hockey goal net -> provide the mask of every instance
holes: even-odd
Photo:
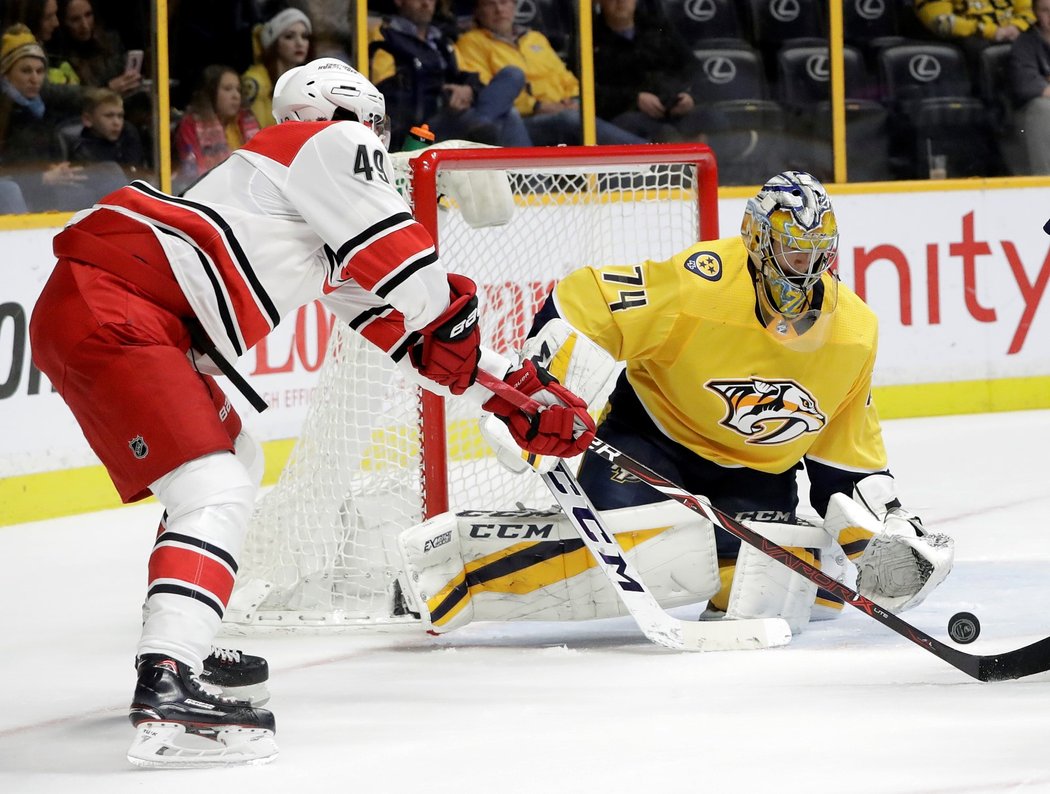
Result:
[[[334,330],[304,426],[279,481],[258,503],[242,556],[238,583],[227,614],[227,629],[331,627],[390,624],[414,619],[398,581],[401,565],[395,541],[399,532],[445,510],[547,508],[553,503],[541,480],[532,474],[514,475],[501,468],[477,429],[480,412],[454,399],[445,401],[407,383],[389,360],[347,327]],[[478,284],[484,344],[511,357],[520,347],[535,313],[558,278],[584,265],[625,264],[667,257],[697,241],[717,237],[717,178],[713,156],[703,145],[648,145],[620,147],[565,147],[538,149],[432,148],[395,164],[399,185],[417,217],[433,235],[445,268],[471,276]],[[474,228],[442,188],[445,173],[492,170],[504,176],[513,198],[513,212],[505,225]]]

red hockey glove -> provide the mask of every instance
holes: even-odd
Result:
[[[595,425],[583,401],[559,383],[548,371],[531,360],[526,360],[519,369],[511,371],[503,381],[545,406],[536,414],[527,414],[499,396],[493,396],[482,407],[504,419],[515,441],[525,450],[534,454],[558,457],[572,457],[585,451],[595,436]]]
[[[464,276],[449,273],[450,303],[445,312],[420,331],[423,339],[409,350],[410,362],[424,376],[437,383],[447,387],[453,394],[461,394],[474,383],[481,354],[478,303],[474,281]]]

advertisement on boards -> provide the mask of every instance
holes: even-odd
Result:
[[[1050,376],[1050,310],[1046,284],[1050,278],[1050,239],[1041,229],[1050,215],[1050,191],[1039,188],[1020,189],[832,195],[840,230],[839,274],[880,316],[880,345],[875,384],[879,386]],[[66,406],[31,362],[27,325],[35,300],[54,264],[50,243],[55,229],[2,232],[7,270],[0,302],[0,477],[88,465],[96,462]],[[319,304],[309,304],[283,320],[276,331],[241,360],[237,367],[268,404],[268,410],[258,415],[231,389],[230,393],[246,422],[262,440],[296,437],[311,402],[334,320]],[[745,206],[744,199],[721,200],[719,210],[722,236],[735,235]],[[531,262],[523,249],[512,273],[536,271],[537,284],[543,281],[544,263]]]

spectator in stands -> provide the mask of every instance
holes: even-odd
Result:
[[[0,177],[0,215],[26,213],[30,211],[27,206],[18,183],[13,179],[5,177]]]
[[[1030,174],[1050,174],[1050,0],[1035,0],[1034,9],[1036,23],[1017,38],[1012,47],[1009,69],[1010,88],[1022,114],[1020,129],[1028,157]]]
[[[478,73],[483,83],[489,83],[500,70],[508,66],[520,69],[525,74],[525,86],[514,102],[534,145],[582,144],[582,128],[579,101],[579,81],[563,62],[542,32],[514,24],[517,0],[476,0],[474,10],[476,28],[463,34],[455,44],[464,68]],[[596,122],[597,143],[602,144],[621,144],[644,143],[644,139],[599,118]]]
[[[233,68],[225,65],[213,64],[204,69],[200,84],[176,130],[175,147],[179,162],[177,171],[173,176],[174,190],[181,193],[203,175],[230,156],[231,152],[250,140],[259,130],[258,124],[250,111],[242,107],[240,78]]]
[[[594,21],[594,66],[597,115],[646,139],[659,142],[696,139],[702,132],[702,117],[690,92],[690,79],[693,57],[685,42],[675,33],[649,14],[636,13],[637,0],[598,0],[600,13]]]
[[[56,44],[52,51],[70,64],[82,86],[106,87],[123,95],[127,95],[141,88],[142,79],[141,70],[128,70],[125,49],[118,34],[104,28],[97,22],[91,0],[59,0],[58,7],[59,29],[54,38]]]
[[[451,37],[434,24],[435,0],[394,0],[399,13],[385,20],[379,29],[371,46],[374,51],[371,66],[371,81],[383,92],[392,122],[392,151],[400,148],[408,129],[425,121],[439,140],[457,138],[507,146],[529,146],[531,142],[522,119],[514,107],[515,100],[524,87],[526,77],[518,67],[504,67],[484,86],[476,73],[461,70]]]
[[[98,198],[127,183],[119,167],[84,168],[72,165],[63,158],[56,127],[64,119],[46,104],[41,93],[45,81],[46,57],[43,49],[26,25],[17,24],[5,30],[0,43],[0,162],[6,175],[17,181],[29,211],[74,210],[89,206]]]
[[[90,88],[85,90],[85,100],[82,118],[83,127],[78,138],[70,148],[70,160],[75,163],[104,162],[115,162],[121,165],[129,176],[135,174],[145,166],[145,158],[140,136],[133,126],[125,123],[123,99],[119,93],[107,88]]]
[[[229,65],[240,75],[253,63],[252,34],[255,25],[263,21],[259,0],[180,0],[171,6],[170,35],[170,69],[173,80],[171,101],[173,107],[183,107],[190,102],[200,76],[208,65],[218,60]]]
[[[351,22],[352,8],[350,0],[301,0],[303,10],[311,20],[313,28],[312,38],[313,58],[333,57],[353,66],[353,60],[351,56],[353,30]]]
[[[992,44],[1012,42],[1035,22],[1031,0],[914,0],[915,13],[924,26],[940,38],[949,39],[963,48],[973,70],[977,68],[981,51]]]
[[[71,64],[65,60],[55,51],[56,39],[55,34],[60,26],[57,0],[10,0],[8,9],[7,18],[10,24],[20,23],[25,24],[48,54],[47,81],[56,85],[79,85],[79,79]]]
[[[241,82],[244,100],[261,128],[275,124],[272,109],[273,89],[277,80],[284,72],[313,58],[311,45],[312,23],[304,12],[295,8],[285,8],[276,13],[255,29],[260,52],[259,59],[242,75]]]
[[[59,25],[57,0],[7,0],[4,16],[4,30],[15,24],[23,24],[29,29],[39,43],[46,51]],[[82,93],[75,70],[68,62],[56,55],[48,59],[45,84],[42,90],[42,99],[55,111],[74,116],[79,115],[82,98]]]

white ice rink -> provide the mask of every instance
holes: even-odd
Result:
[[[0,643],[0,793],[235,792],[433,794],[440,792],[557,793],[782,792],[911,794],[1050,791],[1050,673],[1003,683],[978,683],[857,611],[811,628],[780,650],[678,655],[647,644],[628,619],[580,624],[479,624],[439,639],[412,633],[246,639],[240,646],[268,657],[281,756],[269,767],[151,772],[132,768],[124,758],[133,733],[125,715],[134,682],[132,663],[147,559],[161,508],[151,505],[0,529],[0,595],[5,608]],[[996,654],[1050,634],[1050,410],[1004,414],[885,422],[890,459],[906,506],[923,515],[927,526],[955,535],[958,561],[952,575],[927,603],[903,616],[922,630],[945,640],[947,618],[963,608],[979,615],[984,633],[967,651]]]

